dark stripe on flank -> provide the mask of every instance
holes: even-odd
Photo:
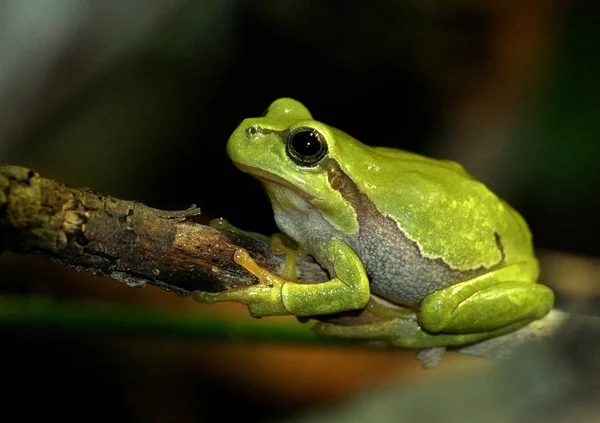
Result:
[[[352,205],[358,216],[359,230],[358,235],[350,236],[347,241],[363,260],[370,278],[373,292],[395,303],[412,306],[419,304],[424,296],[441,288],[461,281],[465,281],[500,267],[505,260],[504,249],[499,234],[495,234],[496,243],[501,254],[501,260],[490,268],[480,267],[476,269],[466,270],[452,269],[442,258],[434,259],[423,257],[417,243],[407,238],[392,218],[381,214],[372,202],[342,170],[335,160],[329,159],[326,165],[329,183]]]

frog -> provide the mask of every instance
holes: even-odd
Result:
[[[244,248],[237,251],[233,260],[257,278],[258,284],[217,292],[193,292],[194,299],[204,303],[231,301],[246,304],[253,317],[293,315],[301,319],[317,319],[315,329],[320,335],[359,339],[419,350],[462,346],[514,331],[546,315],[553,308],[554,294],[550,288],[538,282],[540,268],[534,253],[531,231],[521,215],[456,162],[428,157],[399,149],[366,145],[341,130],[314,119],[307,106],[292,98],[280,98],[272,102],[263,116],[244,119],[229,138],[226,151],[234,166],[260,180],[270,201],[277,227],[311,256],[329,273],[329,281],[300,284],[294,276],[283,277],[259,266]]]

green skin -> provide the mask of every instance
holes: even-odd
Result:
[[[454,162],[431,159],[396,149],[366,146],[345,133],[315,120],[305,106],[293,99],[281,98],[272,103],[264,117],[245,119],[228,140],[227,153],[237,167],[259,179],[269,195],[278,227],[314,257],[330,274],[332,279],[323,283],[301,284],[279,277],[259,268],[243,250],[235,260],[259,278],[259,285],[217,293],[196,292],[193,297],[202,302],[235,301],[247,304],[253,316],[283,315],[322,316],[368,307],[378,320],[349,327],[323,322],[316,329],[324,335],[375,340],[409,348],[463,345],[511,331],[547,314],[553,306],[554,296],[548,287],[536,283],[539,272],[528,227],[520,215]],[[298,132],[311,131],[326,147],[326,153],[314,162],[299,162],[297,149],[291,141]]]

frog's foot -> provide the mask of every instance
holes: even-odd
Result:
[[[334,323],[324,322],[317,322],[313,327],[314,332],[321,336],[364,340],[372,342],[375,345],[390,345],[402,332],[408,338],[414,339],[419,336],[420,329],[416,320],[416,316],[413,311],[413,319],[392,318],[364,324],[348,326],[338,325]]]
[[[374,347],[394,346],[415,349],[419,349],[417,357],[424,369],[430,369],[437,366],[446,350],[445,346],[437,345],[446,342],[443,338],[423,332],[418,325],[415,312],[411,316],[407,314],[401,318],[393,318],[356,326],[341,326],[331,323],[319,322],[313,328],[318,335],[364,340]]]
[[[258,278],[259,284],[247,287],[214,293],[197,291],[193,293],[193,298],[197,301],[204,303],[224,302],[229,301],[238,302],[247,305],[252,316],[257,317],[269,315],[282,315],[289,314],[284,305],[282,299],[282,288],[287,281],[261,267],[253,260],[245,249],[238,249],[235,254],[234,261],[245,268],[252,274]]]
[[[303,258],[307,258],[307,252],[302,248],[297,246],[296,242],[283,233],[276,233],[270,237],[270,249],[273,254],[280,255],[285,254],[286,258],[284,269],[282,273],[283,278],[290,281],[297,282],[297,269],[296,265],[297,261],[297,257]]]
[[[254,238],[262,242],[269,243],[271,252],[277,255],[286,255],[286,260],[284,268],[281,276],[288,281],[297,281],[296,261],[297,257],[306,258],[307,252],[302,248],[297,246],[296,242],[283,233],[276,233],[269,237],[259,233],[247,231],[237,228],[224,218],[215,218],[209,222],[209,226],[217,229]]]
[[[415,311],[410,311],[400,317],[386,318],[374,322],[352,326],[343,326],[326,322],[317,322],[313,328],[318,335],[325,336],[363,340],[378,346],[384,345],[412,349],[422,349],[426,348],[460,346],[480,341],[491,336],[489,332],[482,333],[460,334],[431,333],[423,329],[420,325]]]
[[[417,358],[421,364],[423,368],[427,370],[432,369],[436,367],[440,364],[442,357],[446,351],[446,347],[432,347],[419,350],[417,354]]]
[[[251,258],[246,250],[238,249],[233,260],[259,279],[258,285],[216,293],[196,292],[192,295],[197,301],[204,302],[236,301],[247,305],[252,315],[256,317],[271,315],[291,314],[298,316],[307,316],[331,314],[349,310],[362,309],[366,304],[370,296],[369,281],[362,263],[356,254],[349,246],[339,239],[332,239],[321,246],[332,259],[335,278],[325,282],[300,284],[278,276],[261,267]]]
[[[393,318],[356,326],[341,326],[331,323],[319,322],[313,328],[318,335],[363,340],[376,347],[397,347],[418,350],[417,357],[424,369],[431,369],[436,367],[440,362],[447,348],[453,346],[460,346],[476,342],[488,338],[490,334],[432,334],[422,330],[417,321],[416,313],[411,316],[407,313],[406,318]]]
[[[210,227],[224,231],[242,235],[250,237],[263,242],[268,242],[269,238],[262,234],[254,232],[242,230],[231,224],[230,222],[223,218],[215,218],[210,221],[209,224]]]

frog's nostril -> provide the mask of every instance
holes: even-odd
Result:
[[[262,129],[258,126],[250,126],[246,129],[246,133],[249,138],[255,140],[263,133]]]

